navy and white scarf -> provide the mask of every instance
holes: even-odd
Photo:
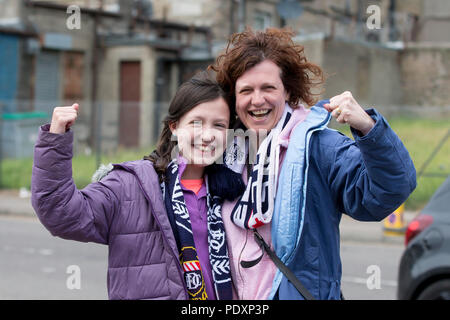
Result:
[[[189,214],[180,184],[178,172],[178,163],[175,158],[169,164],[166,171],[166,181],[161,184],[164,201],[167,212],[174,217],[176,228],[177,229],[173,231],[178,233],[180,260],[184,274],[185,283],[191,300],[204,300],[208,298],[201,266],[199,260],[195,246]],[[232,287],[230,266],[226,242],[224,225],[222,220],[221,211],[222,198],[216,195],[212,196],[209,189],[208,176],[205,180],[207,189],[207,222],[208,232],[209,254],[217,299],[224,300],[232,300]]]
[[[285,128],[291,117],[293,110],[286,104],[284,112],[277,125],[270,132],[260,145],[256,155],[256,161],[248,178],[248,183],[244,193],[237,202],[231,214],[231,220],[238,226],[245,229],[255,229],[271,222],[273,213],[279,172],[280,149],[279,136],[281,131]],[[245,141],[245,137],[236,136],[233,143],[228,147],[224,157],[224,161],[228,168],[236,172],[242,172],[244,168],[245,164],[250,165],[248,162],[249,147],[249,143]]]

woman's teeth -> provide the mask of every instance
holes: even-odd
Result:
[[[250,114],[253,116],[258,117],[262,117],[266,115],[271,111],[269,110],[256,110],[254,111],[250,111]]]

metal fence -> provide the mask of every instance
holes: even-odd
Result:
[[[84,155],[89,157],[90,161],[94,161],[97,169],[105,160],[110,158],[120,151],[137,150],[141,151],[140,159],[153,150],[160,132],[163,118],[167,113],[169,102],[165,101],[150,103],[123,103],[116,101],[99,101],[91,105],[86,102],[80,102],[80,114],[73,128],[74,134],[74,155]],[[2,104],[0,102],[0,187],[4,187],[2,174],[4,174],[3,162],[17,159],[32,158],[35,143],[40,126],[51,122],[51,114],[54,106],[72,104],[57,101],[47,103],[49,111],[5,112]],[[420,117],[429,117],[437,119],[444,117],[450,119],[450,107],[407,107],[381,106],[377,109],[388,119],[395,116]],[[418,170],[418,176],[427,177],[446,177],[450,172],[450,162],[443,165],[442,171],[436,172],[428,171],[428,166],[443,147],[450,143],[449,131],[446,136],[436,137],[432,152],[426,155],[427,159]],[[31,101],[15,101],[14,105],[31,105]]]
[[[93,104],[80,102],[80,112],[76,122],[72,128],[74,132],[73,150],[74,156],[84,155],[90,158],[95,158],[95,166],[97,167],[104,161],[105,155],[110,157],[119,151],[144,150],[142,156],[152,151],[158,137],[162,120],[167,111],[168,102],[150,103],[122,103],[115,101],[99,101]],[[4,165],[5,161],[14,161],[20,159],[33,158],[34,147],[38,134],[40,126],[50,123],[54,106],[71,105],[60,101],[48,102],[48,111],[33,111],[5,112],[4,103],[0,103],[0,188],[5,187],[3,183]],[[28,102],[16,101],[15,104],[27,104]]]

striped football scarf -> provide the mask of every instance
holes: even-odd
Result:
[[[179,243],[180,261],[184,274],[184,278],[189,295],[190,300],[206,300],[208,297],[206,291],[202,270],[195,246],[189,214],[188,210],[186,206],[178,175],[178,163],[176,158],[169,163],[166,172],[166,181],[161,184],[164,201],[167,212],[175,218],[176,230],[173,231],[178,233]],[[207,221],[208,233],[209,255],[217,300],[232,300],[231,274],[225,236],[225,231],[221,214],[221,207],[222,199],[218,196],[212,196],[209,191],[208,178],[206,179],[207,195]]]
[[[279,169],[280,150],[281,146],[278,139],[281,132],[286,126],[291,117],[293,110],[286,104],[283,114],[276,126],[270,132],[260,145],[257,152],[256,161],[248,178],[248,183],[244,193],[237,202],[231,214],[231,220],[238,226],[245,229],[255,229],[263,225],[270,223],[273,215]],[[224,157],[224,161],[227,166],[235,172],[242,172],[248,158],[249,150],[248,143],[244,141],[246,137],[236,136],[233,143],[228,147]]]

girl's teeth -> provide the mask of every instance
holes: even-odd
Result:
[[[200,151],[205,152],[213,151],[214,149],[213,147],[209,147],[199,146],[197,147]]]

